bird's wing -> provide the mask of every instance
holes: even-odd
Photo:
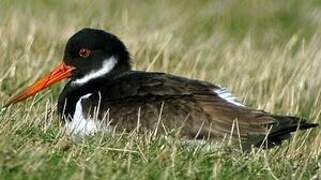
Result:
[[[152,73],[136,72],[119,78],[119,81],[116,80],[113,82],[118,83],[118,89],[113,92],[109,91],[110,93],[114,93],[112,97],[119,97],[123,98],[136,97],[149,97],[153,96],[177,99],[184,97],[189,97],[188,99],[193,102],[196,107],[195,108],[201,109],[204,114],[209,118],[212,124],[212,131],[220,135],[228,133],[233,133],[233,135],[238,135],[242,138],[245,138],[249,135],[265,134],[270,126],[277,121],[267,113],[263,111],[258,110],[245,106],[235,99],[230,92],[220,87],[207,82],[189,79],[171,75],[160,73]],[[123,86],[119,84],[123,82]]]

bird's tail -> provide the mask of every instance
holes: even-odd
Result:
[[[311,123],[307,122],[307,120],[297,117],[289,116],[285,116],[273,115],[271,116],[279,122],[272,126],[272,128],[267,138],[267,147],[270,148],[276,145],[280,145],[283,140],[290,138],[292,132],[296,131],[297,130],[304,130],[318,126],[319,125],[315,123]],[[257,146],[261,146],[264,142],[261,141]]]

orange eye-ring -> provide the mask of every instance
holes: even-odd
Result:
[[[79,51],[79,56],[85,58],[89,57],[91,53],[91,50],[85,48],[81,48]]]

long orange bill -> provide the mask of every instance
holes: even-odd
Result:
[[[48,74],[43,77],[37,81],[32,85],[28,87],[10,100],[4,107],[8,107],[9,105],[14,104],[23,100],[24,100],[29,97],[34,95],[44,89],[57,82],[70,77],[72,74],[73,69],[74,71],[74,67],[66,65],[67,64],[61,63],[63,64],[58,65],[55,69]]]

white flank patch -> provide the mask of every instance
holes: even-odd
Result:
[[[79,79],[74,80],[72,83],[77,85],[81,85],[86,83],[91,80],[102,76],[105,75],[111,71],[114,67],[117,62],[117,60],[113,57],[115,56],[111,56],[110,58],[104,60],[103,63],[102,67],[100,69],[96,70],[93,71],[83,77]]]
[[[244,107],[244,105],[239,102],[236,97],[233,96],[230,91],[224,88],[220,88],[222,89],[214,89],[213,91],[220,97],[231,103],[235,105]]]
[[[67,134],[74,135],[81,135],[79,136],[86,135],[91,135],[95,133],[99,130],[100,126],[97,120],[90,118],[86,119],[85,115],[84,115],[81,101],[84,99],[88,98],[93,94],[89,93],[81,97],[76,104],[75,112],[73,117],[72,121],[66,121],[65,127],[67,132]]]

